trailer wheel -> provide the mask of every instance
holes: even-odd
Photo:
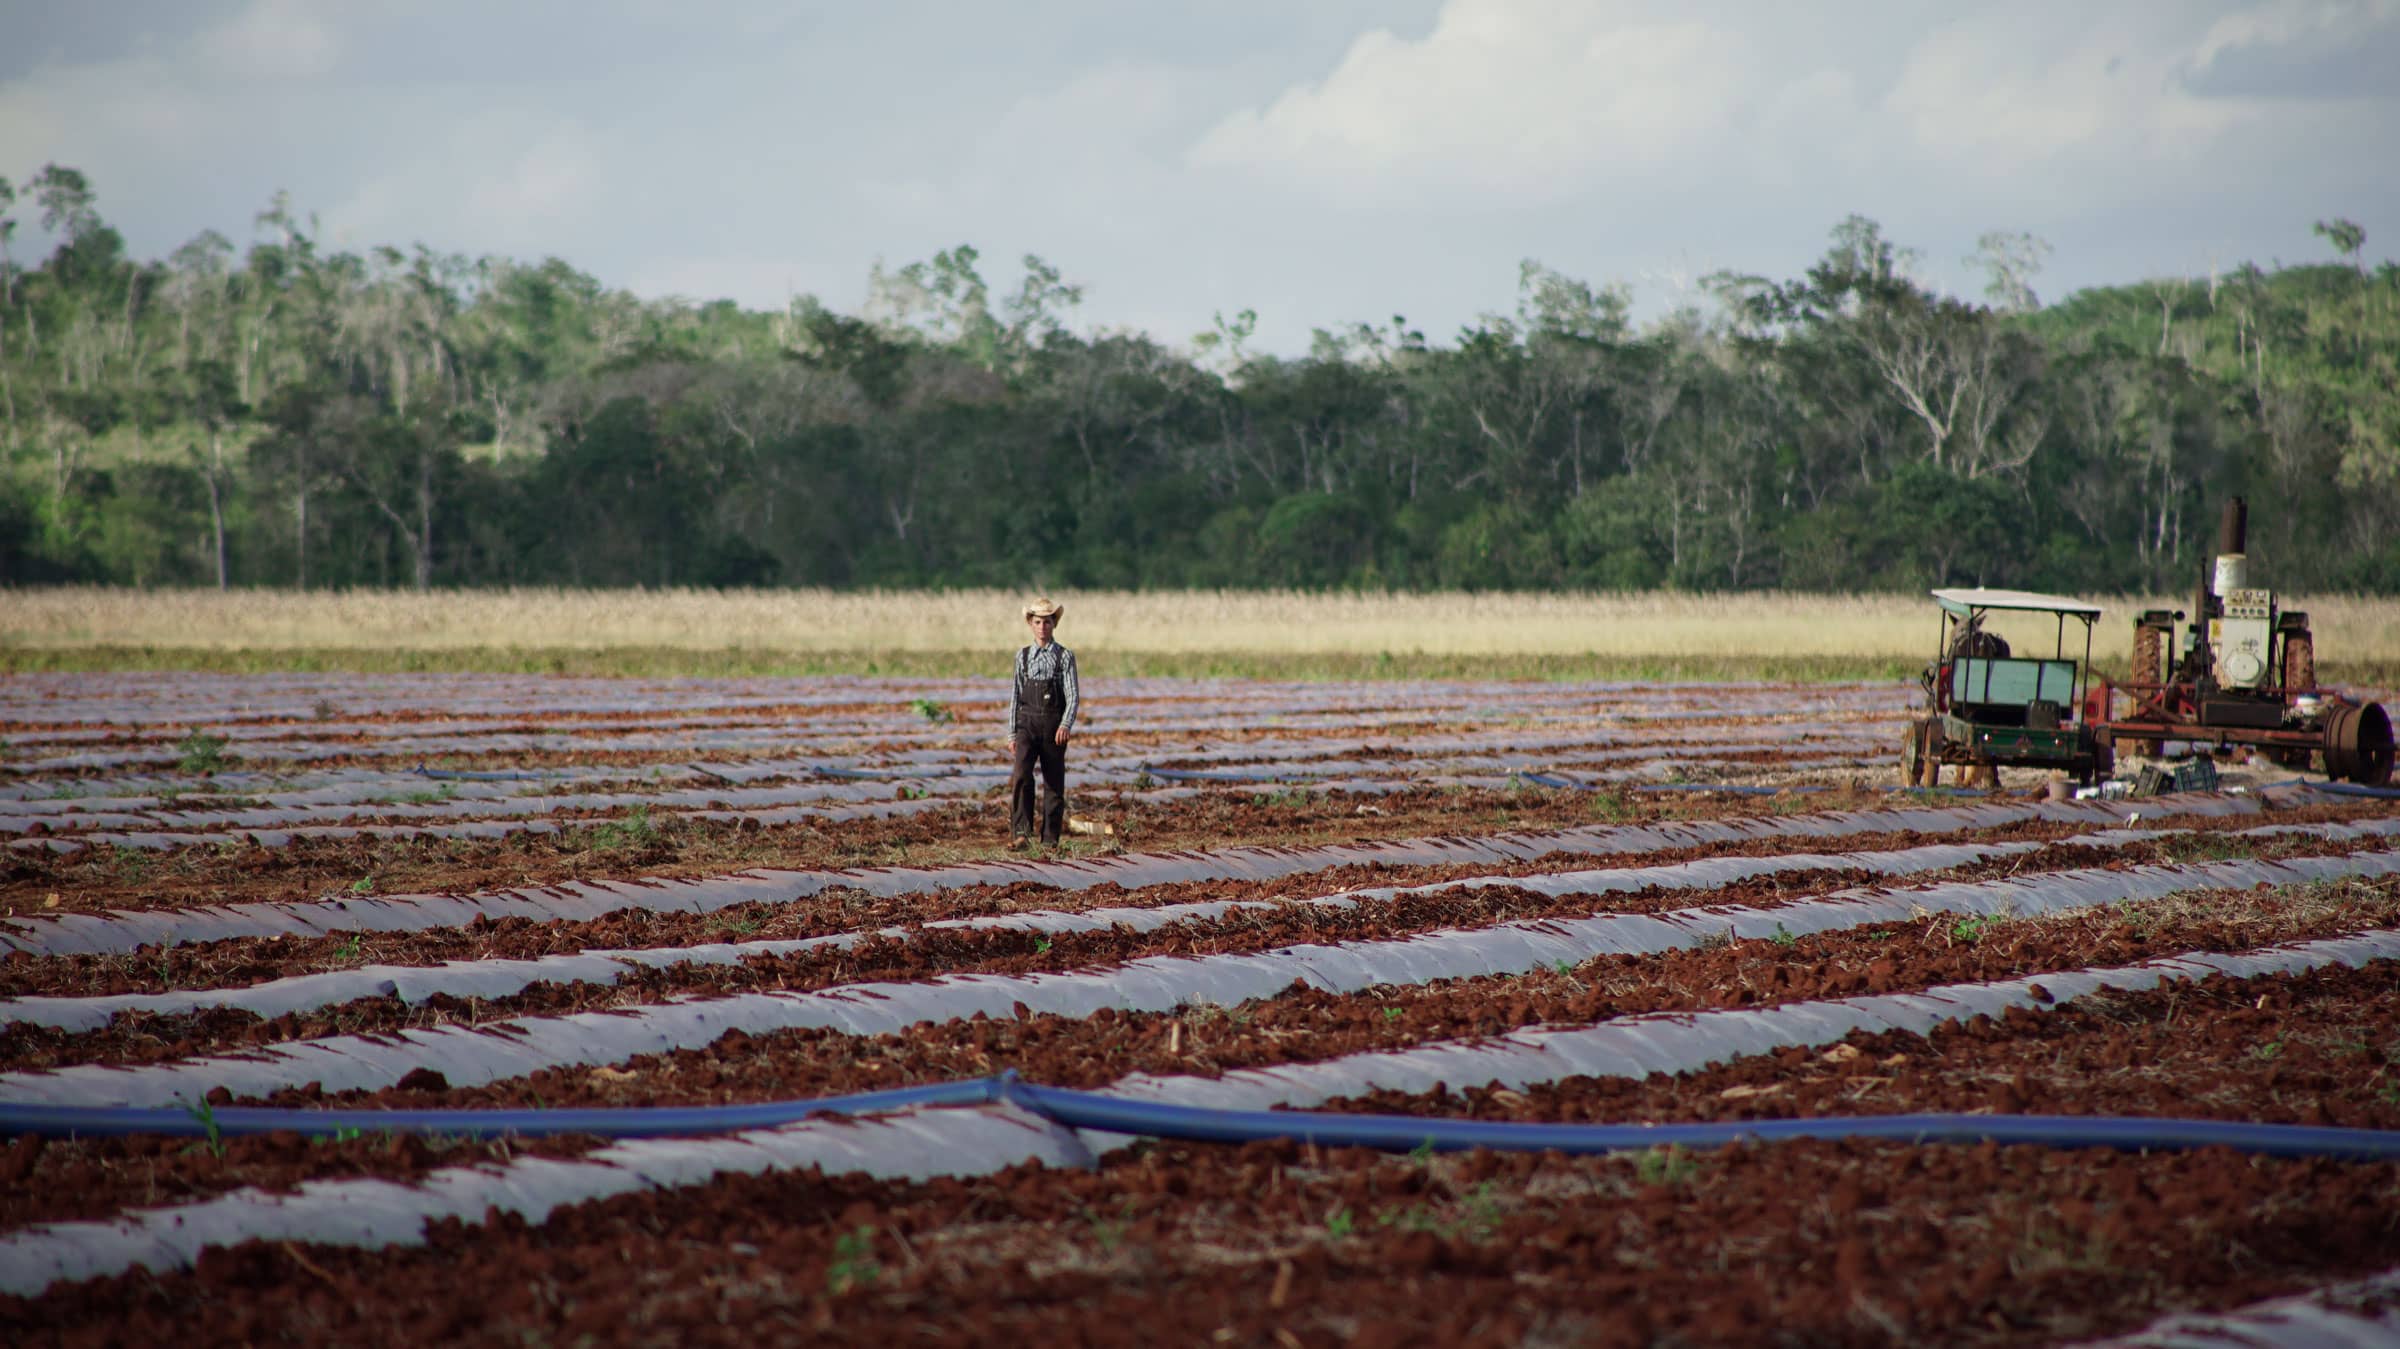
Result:
[[[2284,642],[2282,669],[2282,690],[2287,695],[2314,691],[2317,686],[2313,650],[2313,637],[2308,631],[2303,630],[2286,634]]]
[[[2325,720],[2327,776],[2370,786],[2385,786],[2391,778],[2395,757],[2394,736],[2389,718],[2379,703],[2338,706]]]

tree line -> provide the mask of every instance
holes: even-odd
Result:
[[[386,247],[340,252],[282,195],[258,215],[246,248],[208,230],[160,261],[131,258],[84,175],[56,164],[0,196],[0,581],[190,586],[918,586],[1881,589],[1964,582],[2086,592],[2181,589],[2206,551],[2217,498],[2248,493],[2259,574],[2288,589],[2400,590],[2391,492],[2400,464],[2400,267],[2367,264],[2363,230],[2342,219],[2315,228],[2337,261],[2152,279],[2040,303],[2033,287],[2046,246],[2026,235],[1986,235],[1977,259],[1991,284],[1979,301],[1937,292],[1915,276],[1917,257],[1858,216],[1836,224],[1823,257],[1795,279],[1717,273],[1673,313],[1637,323],[1628,292],[1526,262],[1513,304],[1439,340],[1401,319],[1320,329],[1305,357],[1256,352],[1248,310],[1183,341],[1075,326],[1082,290],[1037,256],[999,293],[970,246],[871,276],[867,303],[843,314],[804,297],[777,311],[629,295],[567,265]],[[34,219],[52,251],[21,266],[8,245]]]

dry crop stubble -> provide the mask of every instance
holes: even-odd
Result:
[[[12,668],[272,668],[279,656],[296,668],[573,669],[601,673],[875,670],[888,673],[973,673],[1020,639],[1017,592],[772,590],[172,591],[67,587],[0,591],[0,659]],[[1113,673],[1375,674],[1891,676],[1922,660],[1935,635],[1930,604],[1908,594],[1448,593],[1411,594],[1200,591],[1071,593],[1063,636],[1094,668]],[[2337,678],[2381,684],[2400,664],[2400,598],[2332,594],[2286,600],[2310,614],[2326,664]],[[2108,668],[2128,658],[2131,614],[2172,600],[2104,596],[2108,615],[2094,631],[2094,655]]]

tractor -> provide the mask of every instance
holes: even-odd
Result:
[[[2017,766],[2063,771],[2085,785],[2114,771],[2111,741],[2094,726],[2106,713],[2107,686],[2092,687],[2089,677],[2092,626],[2103,610],[2084,601],[2018,591],[1987,589],[1941,589],[1930,592],[1941,612],[1940,642],[1922,677],[1930,714],[1913,719],[1903,748],[1903,777],[1908,786],[1936,787],[1944,764],[1959,765],[1965,781],[1997,785],[1998,766]],[[2052,657],[2019,657],[1990,621],[1994,613],[2048,614],[2057,620]],[[2081,623],[2082,657],[2069,655],[2067,620]]]
[[[2319,687],[2316,679],[2314,638],[2305,613],[2282,610],[2273,591],[2246,585],[2246,501],[2236,496],[2225,503],[2214,567],[2203,571],[2189,611],[2149,610],[2136,617],[2131,678],[2121,686],[2130,708],[2100,727],[2129,752],[2155,754],[2169,740],[2224,749],[2243,744],[2288,767],[2305,769],[2321,754],[2326,776],[2380,788],[2391,780],[2395,755],[2393,728],[2383,707]]]

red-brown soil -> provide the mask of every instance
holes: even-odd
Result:
[[[424,1248],[369,1250],[280,1242],[204,1252],[197,1270],[106,1277],[0,1302],[0,1342],[29,1344],[954,1342],[995,1343],[2035,1345],[2126,1331],[2169,1311],[2221,1309],[2386,1268],[2400,1260],[2400,1166],[2234,1155],[1813,1142],[1597,1158],[1470,1153],[1421,1158],[1297,1147],[1141,1144],[1084,1171],[1023,1167],[989,1177],[903,1183],[805,1173],[742,1177],[570,1206],[539,1225],[508,1218],[435,1224]],[[1030,1080],[1094,1088],[1134,1073],[1217,1074],[1549,1025],[1918,989],[2400,925],[2400,880],[2200,894],[2003,924],[1927,920],[1337,996],[1299,987],[1237,1007],[1163,1014],[978,1018],[869,1037],[791,1031],[453,1091],[437,1080],[338,1098],[304,1087],[277,1104],[469,1107],[715,1103],[797,1098],[1021,1070]],[[1655,1122],[1918,1111],[2172,1114],[2400,1129],[2400,961],[2255,981],[2211,980],[1638,1081],[1587,1078],[1504,1092],[1474,1083],[1340,1104],[1426,1116]],[[1811,745],[1710,752],[1761,724],[1851,732],[1892,722],[1901,698],[1804,688],[1740,693],[1747,711],[1652,720],[1714,703],[1706,692],[1531,689],[1518,709],[1492,690],[1163,684],[1101,706],[1078,751],[1173,761],[1206,745],[1256,744],[1258,759],[1365,758],[1420,772],[1419,738],[1468,732],[1497,753],[1603,725],[1678,746],[1675,762],[1728,761],[1728,779],[1833,786],[1774,797],[1429,787],[1383,795],[1266,784],[1209,785],[1190,795],[1079,791],[1075,811],[1117,826],[1112,838],[1070,838],[1065,855],[1394,838],[1890,806],[1889,770],[1792,765]],[[0,914],[66,913],[868,865],[927,865],[1010,856],[998,789],[917,815],[744,828],[655,813],[568,812],[563,833],[484,840],[348,840],[69,854],[0,850]],[[937,933],[733,966],[633,972],[619,988],[544,986],[497,1004],[358,1003],[309,1017],[128,1019],[92,1037],[5,1035],[0,1064],[151,1061],[328,1033],[626,1005],[664,996],[1103,964],[1145,955],[1374,938],[1562,913],[1772,903],[1865,877],[1824,872],[1568,903],[1507,886],[1443,891],[1351,912],[1288,905],[1150,934]],[[22,957],[0,967],[0,997],[239,985],[364,962],[413,963],[809,935],[1031,909],[1308,897],[1342,889],[1723,856],[1900,847],[1933,840],[1898,833],[1836,840],[1778,839],[1613,858],[1556,856],[1514,866],[1334,868],[1278,880],[1066,891],[1024,884],[875,899],[853,890],[696,916],[628,912],[585,923],[504,922],[415,934],[213,943],[94,959]],[[757,759],[761,737],[716,754],[667,725],[776,726],[845,755],[984,745],[968,726],[895,727],[903,684],[550,685],[538,679],[358,687],[360,703],[425,695],[426,708],[347,718],[343,675],[256,704],[320,698],[319,718],[245,717],[343,751],[301,767],[396,766],[390,736],[432,732],[456,699],[463,751],[433,756],[439,767],[601,766],[629,780],[662,765]],[[0,1142],[0,1230],[315,1180],[421,1178],[435,1168],[588,1152],[593,1142],[278,1138]],[[172,709],[237,708],[253,695],[239,682],[92,681],[9,701],[16,760],[176,741]],[[2228,839],[2251,824],[2389,815],[2390,803],[2344,803],[2220,820],[2143,819],[2197,833],[2123,850],[2059,846],[1949,875],[2353,851],[2312,839]],[[2030,824],[1939,838],[2056,840],[2089,827]],[[104,740],[44,740],[43,698]],[[473,743],[500,732],[570,738],[532,753]],[[145,769],[40,773],[66,787]],[[611,726],[683,742],[634,749]],[[705,709],[764,691],[776,706]],[[658,710],[590,710],[595,697]],[[791,700],[836,688],[841,706]]]
[[[243,938],[139,950],[121,955],[0,958],[0,996],[88,996],[250,985],[279,977],[371,963],[429,965],[449,960],[521,958],[591,949],[627,949],[728,941],[792,939],[855,930],[1033,910],[1079,911],[1128,905],[1153,906],[1227,899],[1298,899],[1375,886],[1412,886],[1480,876],[1530,876],[1600,868],[1662,866],[1709,857],[1779,857],[1810,846],[1810,840],[1762,838],[1638,853],[1604,854],[1553,853],[1522,862],[1433,865],[1350,864],[1260,881],[1210,880],[1128,888],[1112,883],[1071,890],[1029,881],[881,897],[837,887],[795,902],[752,902],[700,914],[623,910],[592,921],[543,923],[516,917],[418,932],[344,934],[307,938]],[[2323,842],[2261,839],[2227,842],[2214,836],[2169,838],[2121,849],[2058,847],[2035,858],[2001,859],[2001,868],[2186,860],[2196,856],[2277,856],[2301,846],[2324,852]],[[1912,832],[1864,834],[1820,841],[1810,850],[1825,852],[1891,851],[1940,841],[2011,842],[2055,840],[2090,831],[2088,825],[2025,821],[1962,835],[1930,836]],[[2163,826],[2216,823],[2172,817]]]
[[[982,1076],[1013,1067],[1035,1082],[1093,1089],[1133,1073],[1205,1075],[1494,1034],[1539,1024],[1586,1024],[1618,1016],[1753,1006],[2021,977],[2060,969],[2117,965],[2193,950],[2231,951],[2400,923],[2400,880],[2259,892],[2221,892],[1962,932],[1951,922],[1908,923],[1648,956],[1607,956],[1568,970],[1384,988],[1343,996],[1297,985],[1280,996],[1227,1009],[1195,1008],[1176,1013],[952,1021],[869,1038],[816,1030],[729,1034],[706,1048],[643,1056],[604,1069],[558,1069],[472,1088],[395,1088],[369,1093],[286,1092],[256,1105],[463,1109],[727,1104],[815,1097]],[[186,1169],[142,1139],[52,1144],[82,1169],[30,1176],[62,1215],[101,1216],[153,1192],[163,1166],[180,1185],[202,1185],[223,1172],[195,1149],[176,1151]],[[286,1186],[323,1175],[306,1151],[287,1156]]]
[[[895,818],[777,824],[751,829],[680,817],[654,816],[646,841],[591,827],[499,839],[299,840],[273,849],[244,844],[153,853],[131,850],[65,854],[0,850],[0,913],[81,912],[270,900],[306,900],[346,893],[364,879],[376,893],[459,893],[574,880],[713,876],[753,869],[933,864],[1010,856],[1006,804],[995,788],[985,800]],[[1072,797],[1075,810],[1107,819],[1118,832],[1105,840],[1070,839],[1066,855],[1259,844],[1298,845],[1564,827],[1603,822],[1747,815],[1775,807],[1756,798],[1650,797],[1529,788],[1520,791],[1422,788],[1376,796],[1260,787],[1158,801],[1101,792]],[[1786,810],[1868,809],[1888,799],[1880,792],[1793,796]]]
[[[102,1279],[0,1304],[0,1330],[55,1343],[324,1341],[389,1344],[580,1339],[754,1344],[760,1336],[884,1344],[896,1338],[968,1343],[1588,1343],[2033,1345],[2131,1329],[2166,1311],[2220,1308],[2384,1267],[2400,1257],[2389,1201],[2400,1166],[2265,1159],[2214,1149],[2185,1153],[1806,1142],[1597,1158],[1471,1153],[1425,1160],[1263,1143],[1238,1149],[1150,1145],[1086,1173],[1021,1168],[990,1177],[905,1184],[799,1174],[746,1177],[577,1205],[542,1223],[435,1224],[428,1248],[372,1252],[275,1244],[209,1253],[195,1272]],[[1972,1110],[2006,1099],[2054,1113],[2109,1113],[2151,1100],[2231,1117],[2289,1118],[2296,1094],[2371,1076],[2345,1036],[2385,1045],[2400,1013],[2390,970],[2219,985],[2176,1003],[2134,995],[2070,1028],[2074,1010],[2010,1018],[1933,1041],[1773,1064],[1776,1084],[1837,1077],[1846,1111]],[[1703,1075],[1661,1083],[1660,1115],[1682,1118],[1752,1103]],[[2037,1073],[2037,1065],[2083,1047],[2077,1073]]]

